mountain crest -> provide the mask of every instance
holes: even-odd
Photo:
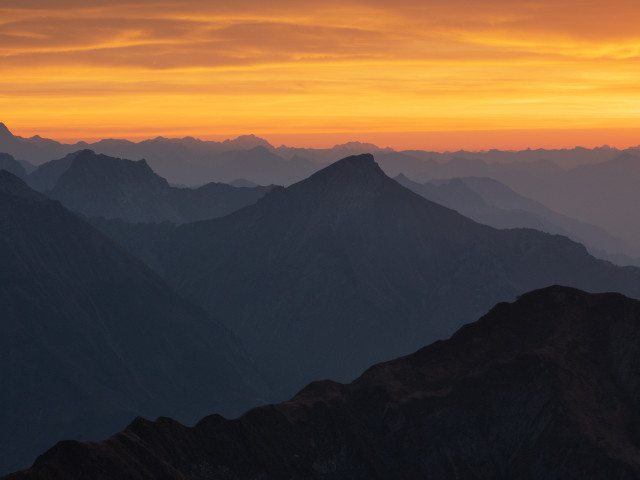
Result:
[[[0,122],[0,138],[13,138],[14,136],[8,128],[4,123]]]
[[[73,155],[72,167],[82,162],[93,162],[105,169],[120,170],[129,170],[143,172],[148,175],[153,177],[157,177],[145,159],[143,159],[136,161],[112,157],[102,154],[98,154],[90,149],[85,149],[77,152]]]
[[[331,180],[336,181],[360,181],[363,179],[383,178],[388,179],[386,175],[375,161],[372,154],[367,153],[365,154],[353,155],[342,159],[317,172],[304,181],[299,183]]]
[[[307,198],[309,194],[318,200],[322,198],[324,202],[329,201],[339,207],[348,210],[357,205],[362,205],[385,191],[396,186],[394,181],[386,175],[375,161],[373,155],[367,153],[344,158],[326,167],[312,175],[308,178],[291,186],[287,190],[296,196],[300,194]]]

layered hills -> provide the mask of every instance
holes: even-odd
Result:
[[[640,217],[635,206],[640,200],[636,186],[640,181],[640,152],[636,147],[623,152],[613,149],[599,151],[580,149],[584,163],[565,170],[549,159],[552,155],[544,151],[537,152],[540,158],[535,160],[506,163],[482,160],[482,154],[455,155],[445,162],[439,162],[428,156],[413,152],[389,153],[381,155],[381,165],[386,172],[395,176],[402,173],[409,178],[420,183],[428,181],[464,177],[488,177],[505,184],[520,194],[537,201],[563,215],[603,228],[611,235],[621,238],[635,249],[640,250]],[[603,154],[602,160],[594,163],[588,161],[596,153]],[[495,159],[503,156],[503,152],[495,152]]]
[[[136,416],[171,415],[190,423],[212,411],[233,415],[264,401],[267,388],[233,335],[209,315],[174,292],[149,268],[63,206],[32,190],[22,181],[6,171],[0,171],[0,328],[0,473],[28,466],[39,452],[61,439],[98,439],[120,429]]]
[[[450,340],[437,342],[405,357],[371,367],[353,383],[345,385],[330,381],[312,383],[287,402],[251,410],[236,420],[226,420],[217,415],[206,417],[191,429],[165,417],[153,422],[138,418],[122,432],[102,442],[62,442],[38,458],[31,469],[9,476],[6,480],[111,478],[146,479],[270,479],[293,478],[318,479],[450,479],[525,478],[533,480],[576,480],[585,478],[634,479],[640,477],[640,444],[636,433],[640,427],[640,302],[612,293],[596,294],[555,286],[522,295],[516,302],[498,304],[480,320],[459,330]]]
[[[274,147],[263,139],[248,135],[221,142],[199,140],[192,137],[178,138],[159,137],[139,142],[114,139],[107,139],[91,143],[64,144],[37,136],[25,138],[12,134],[4,124],[0,124],[0,152],[7,152],[21,162],[28,161],[36,165],[87,148],[109,156],[134,159],[145,158],[153,170],[173,184],[198,185],[208,182],[232,182],[239,178],[263,185],[273,184],[286,185],[302,180],[319,169],[347,155],[368,152],[374,152],[382,169],[390,176],[401,174],[421,183],[431,180],[459,177],[485,177],[500,181],[518,193],[537,201],[561,214],[604,229],[611,235],[621,238],[636,251],[640,250],[640,220],[636,206],[640,201],[636,186],[640,180],[639,148],[620,150],[606,146],[592,149],[577,147],[572,149],[507,151],[494,150],[473,152],[468,151],[440,152],[413,150],[401,151],[353,142],[325,149]],[[630,255],[624,251],[613,251],[608,253]]]
[[[209,183],[197,188],[180,188],[169,185],[167,181],[155,173],[144,160],[134,161],[111,157],[88,150],[82,150],[68,155],[61,159],[45,163],[27,177],[29,184],[52,198],[57,199],[67,208],[88,217],[115,218],[130,222],[162,222],[185,223],[222,216],[253,203],[274,187],[269,186],[237,187],[220,183]]]
[[[442,205],[453,209],[478,222],[498,228],[511,228],[524,227],[567,236],[575,241],[584,244],[593,255],[621,265],[640,265],[640,251],[633,248],[619,238],[613,236],[603,229],[560,214],[532,199],[522,196],[503,183],[487,177],[465,177],[435,180],[425,183],[414,182],[401,174],[395,178],[399,183],[426,198]]]
[[[527,229],[498,230],[475,222],[406,189],[384,174],[370,154],[348,157],[287,188],[276,188],[253,205],[222,218],[161,230],[142,226],[111,228],[108,233],[163,274],[165,279],[183,294],[222,320],[241,340],[258,362],[267,368],[283,393],[294,391],[313,378],[349,380],[369,364],[403,355],[437,339],[447,337],[463,324],[472,321],[498,301],[509,300],[526,291],[555,283],[565,284],[592,291],[618,291],[640,297],[640,268],[622,268],[591,257],[583,246],[564,237]]]
[[[4,153],[0,153],[0,170],[5,170],[21,178],[26,177],[27,173],[23,165],[16,160],[10,154]]]

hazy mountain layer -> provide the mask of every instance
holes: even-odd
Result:
[[[520,195],[507,186],[493,179],[484,177],[466,177],[443,180],[434,180],[423,184],[411,181],[402,174],[394,178],[402,185],[430,200],[453,209],[474,220],[498,228],[516,228],[520,227],[531,228],[551,233],[565,235],[578,242],[584,244],[593,255],[621,265],[640,265],[640,259],[632,256],[640,257],[640,253],[618,238],[614,237],[601,228],[581,222],[560,214],[533,200]]]
[[[74,480],[83,478],[102,479],[286,479],[477,479],[498,478],[544,480],[566,480],[590,478],[628,480],[640,478],[640,446],[636,433],[640,426],[640,302],[615,294],[590,294],[564,287],[551,287],[523,295],[515,304],[499,304],[480,320],[459,330],[450,340],[433,344],[411,355],[370,368],[349,386],[327,381],[312,383],[288,402],[251,410],[237,420],[228,421],[218,416],[206,417],[191,429],[165,417],[152,422],[139,418],[122,432],[100,443],[62,442],[40,457],[31,469],[7,478],[11,480],[50,478]]]
[[[248,188],[216,183],[210,183],[196,189],[171,187],[165,179],[154,173],[143,159],[137,162],[96,154],[89,150],[84,150],[44,164],[27,177],[33,187],[60,201],[69,209],[89,217],[119,218],[129,222],[157,222],[168,221],[176,223],[191,222],[225,215],[253,203],[273,188],[258,186]]]
[[[14,159],[11,155],[4,153],[0,153],[0,170],[5,170],[21,178],[26,177],[26,171],[24,166],[19,162]]]
[[[117,431],[138,415],[150,416],[169,415],[191,422],[209,412],[236,414],[263,401],[266,389],[233,336],[213,319],[175,293],[147,267],[61,205],[30,189],[16,177],[2,170],[0,179],[0,327],[0,473],[28,466],[39,452],[61,439],[97,439]]]
[[[327,149],[293,148],[283,146],[275,148],[264,140],[250,135],[223,142],[202,141],[189,137],[178,139],[157,138],[136,143],[125,140],[103,140],[90,144],[82,142],[70,146],[39,137],[25,138],[12,135],[5,125],[0,124],[0,152],[6,152],[18,159],[38,164],[89,147],[97,152],[117,157],[134,159],[145,158],[156,172],[173,184],[198,185],[211,181],[228,183],[240,177],[262,185],[271,184],[288,185],[304,178],[327,164],[354,153],[374,152],[383,170],[392,177],[401,173],[418,182],[455,177],[489,177],[504,183],[521,194],[536,200],[562,214],[605,229],[613,236],[622,238],[636,250],[640,250],[640,210],[634,207],[640,203],[640,194],[636,187],[640,181],[640,151],[637,147],[624,150],[605,147],[590,149],[579,147],[573,149],[508,151],[493,150],[477,152],[461,151],[444,153],[414,150],[397,152],[390,148],[380,149],[374,145],[352,142]]]
[[[461,325],[472,320],[496,302],[510,299],[523,292],[558,282],[594,291],[613,290],[640,297],[640,269],[615,267],[590,256],[584,247],[563,237],[526,229],[498,230],[474,222],[453,211],[420,197],[386,176],[368,154],[345,159],[288,188],[276,188],[255,204],[223,218],[178,227],[109,226],[108,233],[153,267],[186,296],[206,308],[238,335],[258,362],[271,370],[274,381],[287,393],[314,378],[352,379],[366,365],[410,352],[421,345],[450,335]]]
[[[454,158],[443,164],[431,159],[419,160],[405,152],[384,154],[380,164],[388,174],[396,175],[402,173],[417,182],[458,177],[489,177],[504,183],[519,193],[537,201],[564,215],[603,228],[611,235],[621,238],[635,250],[640,250],[640,211],[635,207],[640,201],[640,191],[636,188],[640,181],[640,154],[638,149],[631,149],[625,152],[614,151],[616,155],[603,162],[578,166],[567,171],[547,160],[506,164],[486,162],[469,158]]]

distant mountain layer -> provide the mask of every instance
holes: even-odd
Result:
[[[483,177],[467,177],[436,180],[421,184],[410,180],[401,174],[395,178],[399,183],[430,200],[453,209],[474,220],[498,228],[532,228],[550,233],[565,235],[578,242],[585,244],[591,253],[598,257],[623,265],[640,265],[640,255],[640,251],[631,247],[622,240],[607,233],[604,229],[578,221],[555,212],[549,208],[533,200],[518,194],[510,188],[494,179]]]
[[[22,178],[26,177],[27,172],[22,164],[14,159],[13,156],[6,153],[0,153],[0,170],[5,170],[9,172],[18,177]]]
[[[640,149],[630,149],[623,152],[612,150],[601,162],[586,164],[591,151],[584,151],[585,164],[566,170],[548,160],[545,152],[540,152],[539,160],[527,162],[503,163],[482,161],[480,154],[475,160],[471,157],[456,157],[441,163],[431,158],[418,158],[415,152],[393,152],[379,155],[380,166],[390,175],[403,174],[415,181],[420,182],[458,177],[489,177],[507,185],[519,193],[537,201],[564,215],[605,229],[610,235],[621,238],[635,250],[640,250],[640,209],[635,208],[640,202],[640,191],[637,187],[640,182]]]
[[[476,323],[464,327],[449,340],[430,345],[409,356],[374,366],[348,386],[329,381],[312,383],[288,402],[251,410],[238,419],[229,421],[214,415],[189,428],[165,417],[152,422],[139,418],[120,433],[100,443],[62,442],[38,458],[31,469],[5,478],[12,480],[51,478],[71,480],[80,479],[252,479],[450,479],[525,478],[533,480],[580,480],[586,478],[629,480],[640,478],[640,447],[636,433],[640,428],[640,302],[615,294],[589,294],[569,288],[555,286],[523,295],[515,304],[500,303]]]
[[[163,178],[154,173],[144,160],[135,162],[96,154],[90,150],[83,150],[44,164],[27,177],[27,181],[35,188],[60,201],[69,209],[88,217],[116,218],[131,222],[163,222],[186,223],[225,215],[253,203],[274,187],[257,186],[248,188],[216,183],[210,183],[194,189],[173,187]]]
[[[37,136],[26,138],[13,135],[5,125],[0,123],[0,152],[9,153],[19,160],[38,164],[86,148],[115,157],[134,159],[145,158],[152,169],[173,184],[198,185],[208,182],[231,182],[241,178],[263,185],[289,185],[303,179],[323,167],[347,155],[363,153],[375,153],[381,168],[391,177],[401,173],[418,182],[457,177],[487,177],[500,181],[521,194],[543,204],[559,213],[602,228],[615,237],[621,238],[635,250],[640,250],[640,208],[640,191],[636,187],[640,182],[640,149],[636,147],[625,150],[605,147],[590,149],[578,147],[572,149],[508,151],[493,150],[476,152],[463,151],[439,152],[412,150],[397,152],[389,148],[381,149],[371,144],[352,142],[326,149],[296,148],[283,146],[275,148],[263,139],[250,135],[223,142],[203,141],[189,137],[174,139],[159,137],[137,143],[125,140],[108,139],[90,144],[83,142],[67,145]]]
[[[369,364],[402,355],[437,339],[447,337],[463,324],[473,320],[498,301],[509,300],[526,291],[556,283],[565,284],[592,291],[618,291],[640,298],[640,269],[616,267],[589,255],[584,247],[563,237],[526,229],[498,230],[474,222],[454,211],[424,199],[386,176],[369,154],[344,159],[287,188],[276,188],[253,205],[222,218],[177,227],[110,225],[104,230],[157,270],[178,290],[221,320],[241,338],[253,357],[269,371],[284,393],[291,393],[315,377],[348,381]]]
[[[4,124],[0,123],[0,152],[6,152],[18,159],[25,160],[37,165],[89,148],[99,153],[115,157],[134,159],[146,158],[153,170],[173,184],[196,185],[211,182],[229,183],[241,177],[260,185],[281,184],[289,184],[306,177],[321,167],[322,163],[302,157],[275,154],[276,149],[263,139],[250,135],[241,136],[235,139],[222,142],[204,141],[189,137],[178,139],[170,139],[161,137],[136,143],[125,140],[108,139],[89,144],[85,142],[73,144],[64,144],[37,136],[30,138],[25,138],[13,135]],[[339,154],[335,154],[330,157],[335,159],[339,158]]]
[[[61,439],[98,439],[119,430],[136,416],[173,415],[188,423],[214,411],[232,415],[263,402],[268,390],[233,336],[208,315],[172,291],[157,275],[95,229],[59,204],[28,188],[20,179],[5,171],[0,171],[0,384],[0,473],[27,467],[41,451]]]

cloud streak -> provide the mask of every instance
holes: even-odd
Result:
[[[0,105],[5,122],[24,128],[54,122],[81,129],[90,102],[96,125],[105,125],[105,133],[124,117],[132,129],[157,127],[167,134],[176,126],[163,124],[163,110],[175,112],[185,127],[222,131],[301,132],[372,129],[406,131],[449,129],[564,128],[578,120],[591,127],[631,127],[637,122],[640,37],[635,24],[640,7],[626,0],[605,3],[588,0],[476,1],[464,0],[432,1],[345,1],[308,5],[286,0],[229,2],[120,0],[91,3],[63,0],[53,5],[47,1],[25,0],[16,6],[0,2]]]

